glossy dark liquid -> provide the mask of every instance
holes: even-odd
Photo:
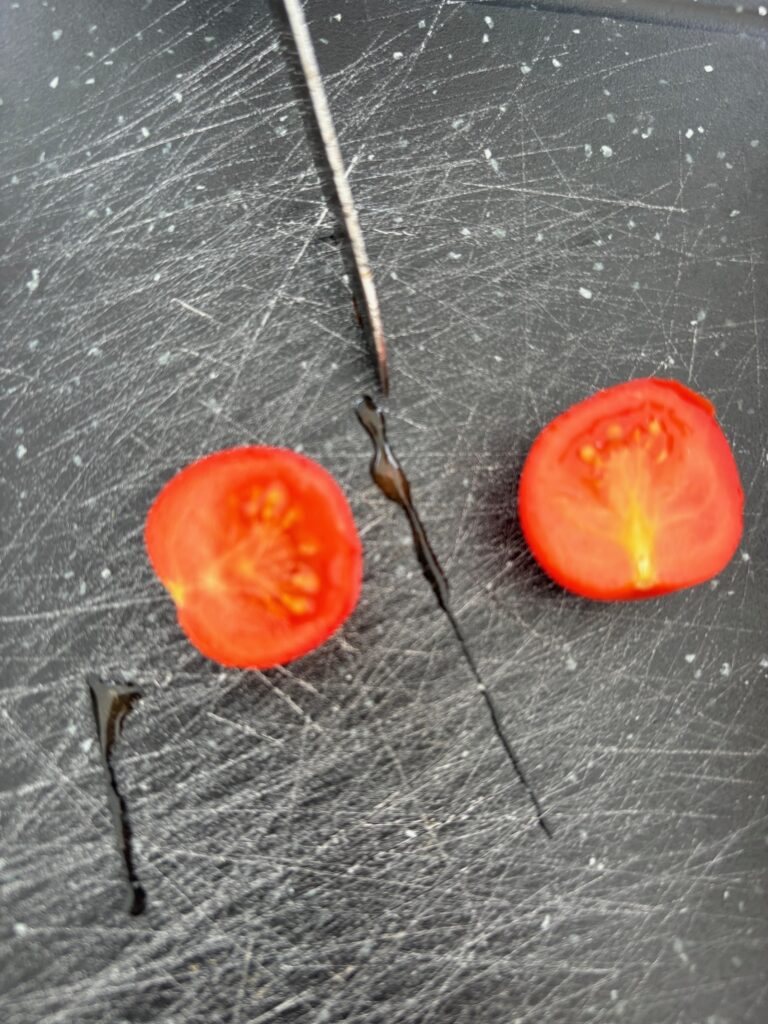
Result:
[[[373,441],[374,451],[370,469],[372,478],[384,495],[403,509],[411,527],[416,555],[423,573],[452,628],[470,670],[488,709],[494,730],[535,810],[539,824],[549,838],[553,836],[537,797],[529,783],[520,761],[502,729],[497,709],[484,683],[460,625],[451,607],[448,581],[431,546],[425,529],[418,515],[411,496],[410,485],[388,441],[383,413],[369,396],[365,396],[356,406],[357,416]]]
[[[112,762],[113,749],[116,741],[122,732],[124,721],[142,695],[140,690],[134,685],[117,683],[107,683],[94,675],[90,675],[87,680],[91,695],[93,711],[96,721],[102,758],[108,781],[108,802],[115,829],[117,844],[125,866],[130,893],[128,908],[130,915],[142,914],[146,906],[146,894],[137,877],[133,861],[132,835],[126,802],[118,786]]]

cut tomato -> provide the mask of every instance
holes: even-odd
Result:
[[[322,644],[351,613],[359,597],[362,573],[362,548],[347,500],[333,477],[317,463],[292,451],[267,447],[243,447],[213,454],[186,467],[163,488],[148,513],[144,537],[151,564],[176,604],[179,623],[195,647],[205,655],[225,665],[264,669],[293,660]]]
[[[570,408],[547,425],[534,442],[521,474],[518,499],[520,524],[531,551],[543,569],[560,585],[583,596],[602,600],[650,597],[700,583],[721,571],[733,555],[742,534],[743,494],[736,463],[709,401],[675,381],[651,378],[627,382],[600,392]]]

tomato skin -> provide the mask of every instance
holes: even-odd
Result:
[[[145,543],[151,564],[176,604],[179,623],[194,646],[207,657],[230,667],[266,669],[295,659],[323,644],[353,611],[359,597],[362,578],[362,548],[349,505],[338,483],[322,466],[298,453],[278,448],[250,446],[215,453],[186,466],[164,486],[149,510],[145,527]]]
[[[743,493],[734,457],[709,401],[676,381],[648,378],[627,382],[599,392],[565,411],[543,428],[531,448],[521,474],[518,495],[519,518],[525,539],[538,563],[551,578],[570,591],[597,600],[635,599],[656,596],[701,583],[723,570],[737,548],[743,529]]]

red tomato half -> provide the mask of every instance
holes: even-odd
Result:
[[[148,513],[144,538],[152,566],[175,601],[180,625],[196,648],[209,658],[229,666],[265,669],[295,659],[323,643],[351,613],[359,596],[362,572],[362,549],[349,505],[334,478],[314,461],[288,450],[265,447],[243,447],[213,454],[186,467],[163,488]]]
[[[521,528],[537,561],[553,579],[571,591],[596,599],[624,599],[653,596],[697,584],[719,573],[732,557],[742,533],[743,494],[735,461],[709,401],[675,381],[650,378],[628,382],[600,392],[570,408],[545,427],[532,446],[521,475],[518,499]]]

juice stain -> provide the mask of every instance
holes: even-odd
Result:
[[[133,860],[133,836],[126,802],[118,786],[112,762],[114,745],[121,734],[125,720],[142,696],[141,690],[133,684],[106,682],[92,674],[87,677],[98,734],[103,764],[107,775],[109,808],[114,824],[118,848],[125,866],[130,893],[128,908],[130,915],[138,915],[144,912],[146,905],[146,893],[137,876]]]
[[[356,412],[359,420],[371,438],[374,448],[370,469],[373,480],[384,495],[403,509],[411,528],[415,551],[423,574],[432,589],[440,607],[448,619],[469,668],[488,709],[494,730],[518,778],[534,807],[539,825],[548,837],[552,839],[552,831],[544,816],[542,807],[528,780],[518,757],[504,733],[496,706],[483,680],[465,636],[452,608],[448,581],[434,551],[412,500],[409,482],[388,441],[384,414],[367,394],[357,403]]]

